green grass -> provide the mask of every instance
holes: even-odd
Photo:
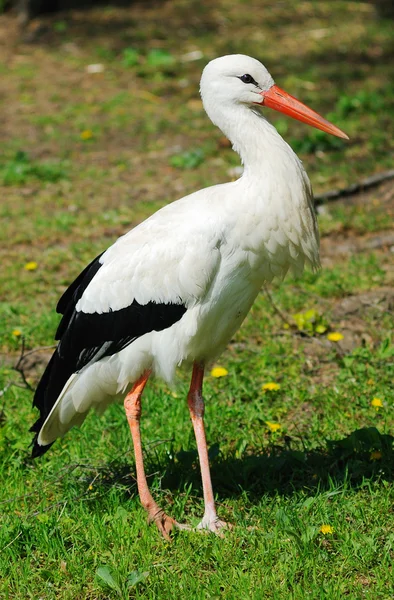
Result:
[[[229,370],[228,376],[218,379],[208,376],[205,388],[207,407],[206,418],[213,477],[220,516],[235,524],[223,539],[191,532],[176,534],[171,546],[159,538],[156,529],[147,525],[137,497],[129,435],[122,407],[115,405],[100,419],[92,414],[84,425],[57,443],[45,458],[32,462],[29,458],[27,425],[34,421],[30,392],[17,387],[9,387],[1,431],[1,471],[7,484],[2,490],[2,524],[0,536],[4,597],[86,598],[182,596],[186,589],[192,597],[261,598],[345,597],[391,598],[390,574],[394,540],[391,514],[393,466],[392,428],[394,346],[388,337],[372,349],[360,347],[342,357],[333,342],[324,360],[337,370],[329,386],[319,382],[317,371],[323,364],[308,365],[302,352],[303,338],[286,330],[267,299],[262,297],[220,363]],[[186,375],[182,375],[173,393],[159,382],[147,390],[144,403],[143,431],[149,479],[155,497],[176,518],[196,525],[203,509],[197,457],[185,402],[187,387]],[[263,392],[261,386],[268,381],[280,382],[280,391]],[[130,588],[127,583],[131,572],[148,575]],[[3,371],[1,386],[19,377],[8,369]],[[275,292],[275,300],[290,292],[291,282]],[[383,399],[383,408],[378,410],[370,405],[374,396]],[[97,575],[103,566],[113,590]],[[282,429],[272,434],[266,423],[279,423]],[[333,527],[334,533],[323,535],[319,529],[325,524]],[[288,297],[280,308],[292,310]],[[42,320],[42,328],[50,339],[49,328]]]
[[[32,163],[27,154],[22,151],[18,151],[14,156],[0,165],[0,179],[4,186],[22,185],[32,179],[36,179],[45,182],[55,182],[66,177],[66,172],[64,166],[58,163],[52,162]]]
[[[262,292],[250,315],[219,361],[229,374],[216,380],[208,371],[205,384],[206,420],[214,487],[220,517],[235,525],[223,538],[192,532],[177,532],[171,545],[160,539],[155,526],[148,526],[138,499],[130,435],[121,405],[112,405],[101,419],[92,413],[81,429],[74,429],[39,461],[29,459],[30,427],[37,415],[31,406],[32,394],[15,369],[23,342],[27,351],[51,345],[58,320],[54,307],[63,290],[91,258],[159,207],[193,190],[225,180],[239,160],[207,119],[198,98],[198,77],[209,58],[237,51],[261,58],[281,86],[335,122],[352,137],[345,143],[273,114],[269,115],[303,160],[316,192],[343,186],[392,166],[392,23],[375,19],[372,2],[295,2],[291,4],[223,0],[214,10],[209,3],[174,2],[68,13],[51,17],[38,45],[19,45],[16,58],[0,57],[0,70],[8,93],[0,101],[7,125],[0,165],[1,222],[0,319],[0,479],[0,599],[202,598],[296,600],[389,599],[393,598],[393,427],[394,369],[392,252],[388,241],[369,250],[368,239],[392,233],[393,199],[388,186],[328,207],[321,215],[323,271],[270,287],[269,294]],[[153,381],[144,394],[142,430],[150,487],[160,504],[176,519],[196,525],[204,510],[196,449],[185,401],[190,373],[180,372],[174,389]],[[35,386],[51,350],[43,350],[28,356],[24,371],[28,385]],[[0,18],[0,29],[12,32],[12,15]],[[200,50],[203,58],[187,63],[182,55]],[[104,72],[91,75],[84,69],[100,61]],[[337,344],[326,337],[335,331],[344,336]],[[277,391],[262,390],[269,381],[281,385]],[[24,269],[31,260],[38,264],[34,271]],[[383,402],[379,409],[370,404],[375,397]],[[332,533],[322,533],[321,525],[330,525]]]
[[[30,394],[16,387],[9,390],[1,443],[3,480],[12,482],[3,493],[1,540],[4,597],[33,598],[38,592],[48,598],[119,597],[181,597],[185,589],[196,598],[209,596],[267,598],[305,597],[363,597],[363,590],[376,599],[391,597],[389,571],[394,542],[391,517],[393,461],[392,438],[382,433],[390,429],[390,403],[387,399],[379,412],[369,404],[373,395],[392,398],[392,378],[386,370],[394,349],[387,342],[374,353],[359,350],[342,360],[330,357],[340,368],[333,387],[327,389],[317,384],[312,390],[309,375],[303,371],[305,359],[293,348],[294,338],[285,341],[269,343],[259,355],[250,348],[246,353],[231,352],[223,359],[230,376],[218,380],[208,377],[206,387],[208,437],[211,443],[212,472],[221,516],[236,525],[223,539],[197,533],[178,533],[171,545],[159,539],[156,529],[147,525],[136,494],[129,437],[122,408],[114,405],[101,420],[92,415],[82,429],[73,431],[66,439],[56,444],[48,457],[34,463],[28,459],[26,421],[31,422]],[[174,517],[196,524],[203,510],[196,453],[184,401],[187,384],[180,382],[174,399],[161,384],[146,393],[143,425],[149,477],[154,494]],[[111,592],[97,575],[97,569],[106,565],[120,590]],[[128,591],[127,577],[131,572],[148,573],[146,579]],[[263,393],[260,385],[269,378],[281,382],[280,392]],[[265,421],[281,423],[282,431],[271,435]],[[335,529],[332,534],[323,535],[319,528],[326,523]],[[372,460],[372,452],[380,452],[380,459]]]

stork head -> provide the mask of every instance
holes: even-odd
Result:
[[[334,125],[298,100],[277,86],[265,66],[255,59],[242,54],[224,56],[213,60],[205,67],[201,78],[200,89],[203,102],[206,107],[213,102],[217,105],[246,105],[252,107],[256,105],[265,106],[288,115],[321,130],[341,138],[348,139],[347,135]]]

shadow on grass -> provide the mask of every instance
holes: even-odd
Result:
[[[251,500],[265,494],[273,494],[290,495],[299,489],[317,490],[321,491],[332,487],[333,481],[337,486],[346,483],[348,487],[357,488],[366,480],[381,480],[392,481],[394,472],[394,436],[382,434],[375,428],[364,428],[355,431],[341,440],[327,442],[326,447],[312,449],[292,449],[293,441],[288,437],[283,445],[274,445],[252,454],[247,454],[239,458],[232,456],[223,457],[217,444],[210,448],[211,469],[214,489],[221,499],[239,496],[246,492]],[[161,479],[161,488],[170,490],[183,489],[186,485],[201,493],[201,480],[196,451],[182,451],[176,453],[168,452],[166,458],[150,452],[146,460],[147,473],[153,474]],[[114,463],[103,471],[96,483],[106,486],[122,485],[132,497],[137,494],[134,476],[134,467]]]
[[[190,0],[185,6],[179,5],[172,9],[165,0],[156,0],[150,3],[139,3],[135,0],[113,0],[109,3],[105,0],[73,0],[59,1],[47,0],[41,2],[44,6],[29,11],[31,16],[26,16],[27,22],[32,22],[32,35],[25,36],[25,41],[32,42],[47,48],[59,48],[66,42],[85,44],[86,40],[106,40],[115,48],[121,48],[130,43],[135,43],[138,47],[154,38],[167,41],[169,28],[174,28],[173,35],[183,34],[185,27],[193,35],[205,35],[209,32],[216,32],[221,26],[209,4],[202,5],[198,0]],[[192,13],[193,19],[189,19]],[[146,27],[151,28],[147,32]]]

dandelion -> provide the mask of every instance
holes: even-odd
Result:
[[[383,403],[381,399],[377,397],[374,397],[371,402],[370,404],[377,410],[378,410],[383,407]]]
[[[334,342],[338,342],[344,339],[344,335],[338,332],[332,332],[327,335],[327,339],[330,341]]]
[[[280,430],[281,429],[281,425],[279,423],[271,422],[267,421],[266,424],[270,431],[270,432],[274,433]]]
[[[332,535],[334,531],[334,529],[331,525],[325,524],[323,524],[320,528],[320,532],[324,535]]]
[[[372,461],[376,461],[381,459],[382,457],[382,452],[377,450],[373,451],[372,451],[370,455],[370,460]]]
[[[262,390],[265,391],[275,391],[279,390],[281,386],[278,383],[274,382],[268,382],[262,385]]]
[[[83,130],[80,135],[81,139],[85,141],[91,139],[93,136],[93,132],[90,130]]]
[[[22,335],[22,333],[19,329],[15,329],[12,331],[12,335],[16,337],[18,337]]]
[[[211,371],[211,376],[218,378],[223,377],[228,375],[228,370],[223,367],[214,367]]]
[[[28,271],[32,271],[36,270],[38,266],[37,262],[33,261],[30,261],[24,265],[24,269]]]

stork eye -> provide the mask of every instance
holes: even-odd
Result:
[[[244,74],[244,75],[240,77],[241,81],[247,84],[253,83],[253,84],[257,85],[257,84],[253,77],[249,74]]]

